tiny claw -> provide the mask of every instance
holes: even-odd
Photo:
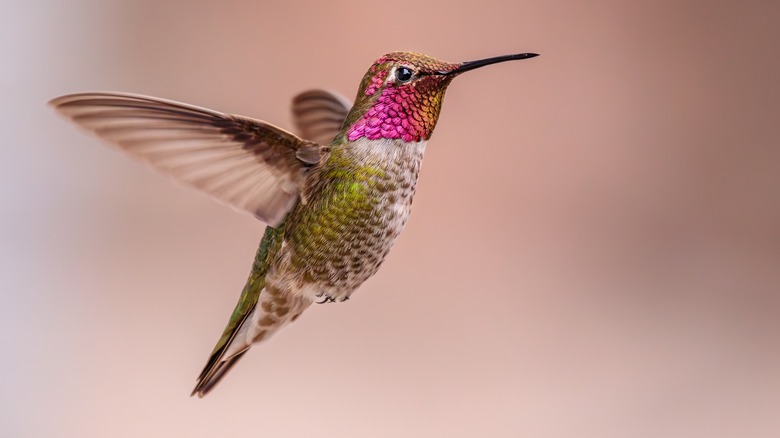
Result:
[[[323,300],[316,303],[317,304],[331,303],[335,302],[335,300],[334,298],[330,296],[326,296]]]

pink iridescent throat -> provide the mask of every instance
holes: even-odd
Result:
[[[354,141],[362,137],[373,140],[382,139],[401,139],[408,142],[427,140],[430,136],[435,122],[430,115],[430,99],[417,93],[414,87],[407,86],[403,87],[385,87],[375,103],[360,120],[353,125],[348,132],[348,141]],[[381,80],[378,74],[366,90],[366,95],[372,95],[381,85]],[[379,85],[375,82],[379,78]]]

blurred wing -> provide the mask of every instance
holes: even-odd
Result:
[[[351,103],[339,95],[325,90],[310,90],[299,94],[293,100],[292,108],[294,124],[303,138],[321,144],[329,144],[339,132],[351,107]]]
[[[227,114],[167,100],[137,95],[118,93],[81,93],[59,97],[49,102],[55,109],[78,125],[185,184],[207,192],[218,200],[237,209],[247,211],[272,226],[278,225],[296,202],[306,168],[319,162],[327,152],[327,148],[299,138],[291,133],[259,120]]]

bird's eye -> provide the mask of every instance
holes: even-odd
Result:
[[[406,67],[399,67],[396,71],[396,79],[400,82],[407,82],[412,79],[413,74],[412,70]]]

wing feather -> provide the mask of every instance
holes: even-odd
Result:
[[[260,120],[232,115],[167,100],[131,94],[98,92],[66,95],[52,100],[50,104],[75,123],[134,157],[147,163],[185,184],[209,193],[218,200],[239,210],[247,211],[272,226],[277,226],[296,202],[306,169],[322,160],[329,148],[300,138],[289,132]]]
[[[337,94],[329,91],[316,89],[303,92],[296,96],[293,100],[292,108],[294,124],[302,137],[320,144],[329,144],[340,131],[351,106],[349,101]]]

